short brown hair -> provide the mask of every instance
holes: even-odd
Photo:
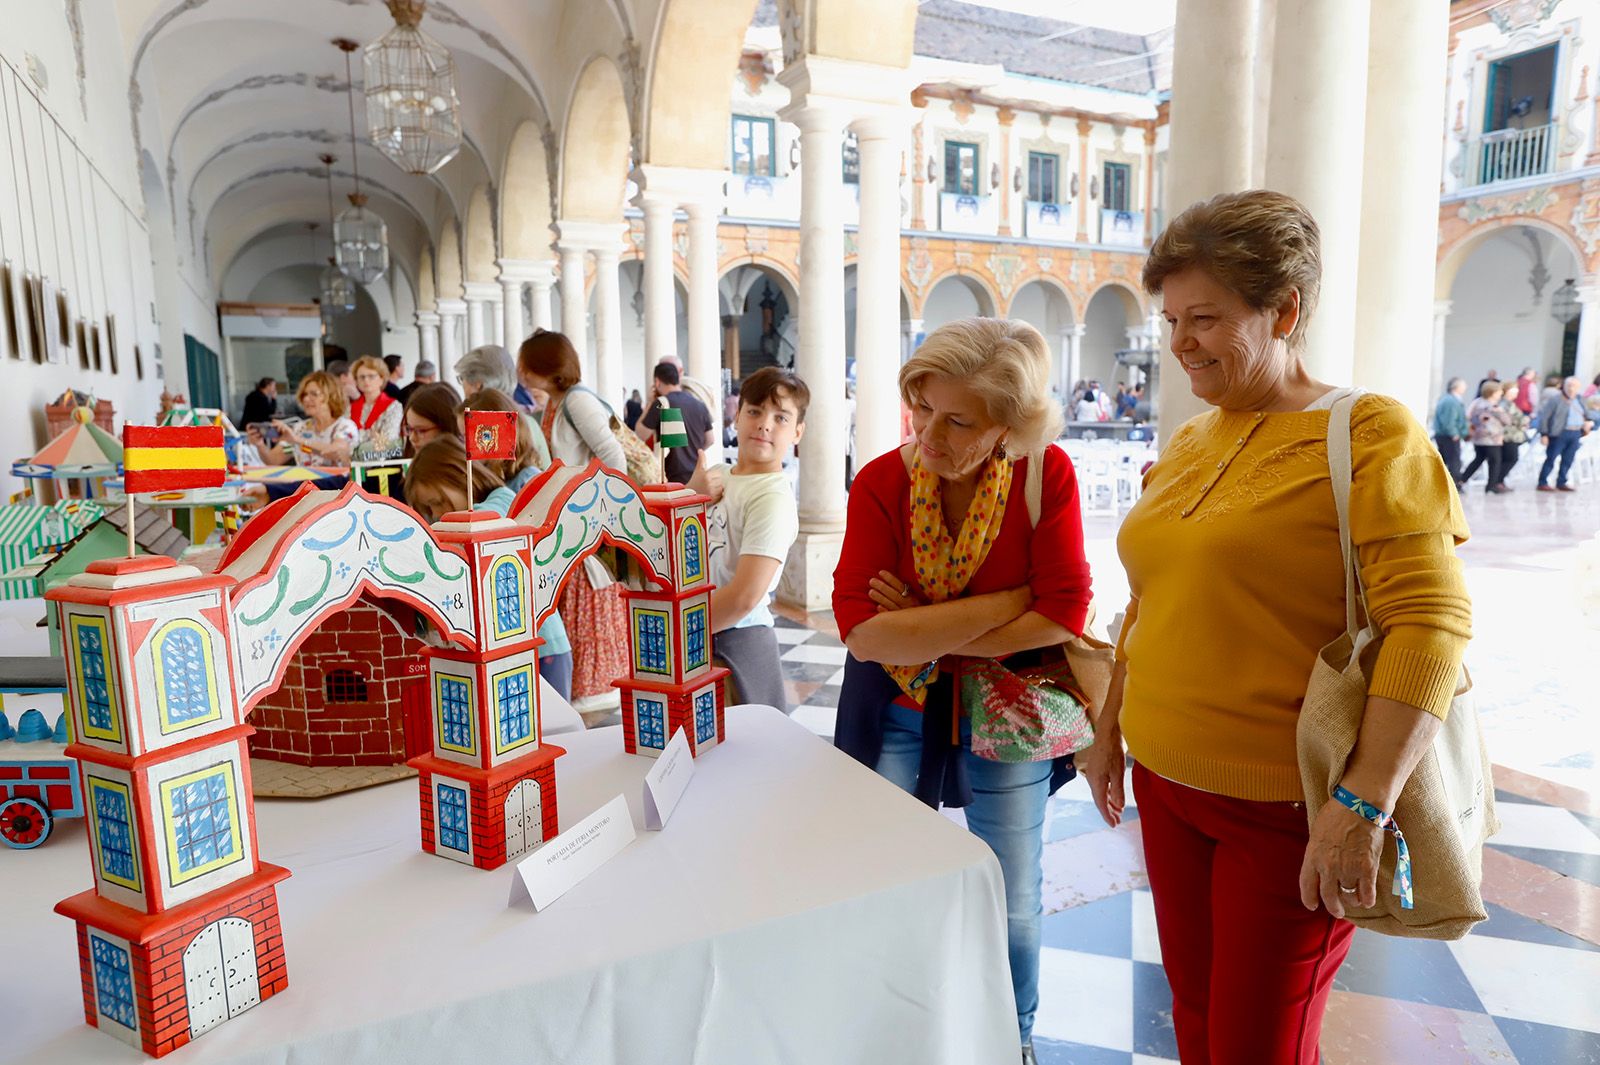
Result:
[[[296,401],[300,402],[305,390],[309,386],[316,386],[323,395],[332,416],[336,418],[345,416],[348,410],[348,401],[342,385],[334,375],[326,371],[314,371],[300,381],[296,389]]]
[[[495,470],[505,481],[529,467],[536,465],[533,422],[509,397],[495,388],[484,388],[461,404],[459,409],[463,416],[470,411],[491,411],[517,414],[517,438],[514,458],[506,460],[487,460],[482,463]]]
[[[549,378],[558,390],[565,391],[581,382],[582,378],[581,364],[574,346],[564,334],[539,328],[521,344],[518,354],[518,369],[520,373],[535,374]]]
[[[1487,379],[1480,384],[1480,398],[1488,399],[1491,394],[1501,393],[1506,390],[1505,385],[1497,379]]]
[[[461,396],[451,385],[440,382],[420,386],[412,392],[405,402],[405,410],[414,412],[421,418],[432,424],[442,433],[452,436],[460,436],[457,412],[461,403]],[[411,447],[408,436],[407,447]]]
[[[1321,269],[1320,230],[1308,210],[1297,200],[1279,192],[1259,189],[1221,194],[1187,208],[1170,223],[1154,243],[1142,271],[1142,285],[1150,295],[1159,295],[1168,276],[1196,267],[1260,312],[1275,309],[1287,301],[1292,290],[1299,292],[1299,315],[1289,339],[1290,346],[1301,346],[1319,294]]]
[[[767,366],[751,374],[742,382],[739,394],[740,404],[758,406],[765,404],[769,400],[787,399],[796,407],[799,423],[804,423],[810,400],[810,391],[803,379],[796,374],[777,366]]]
[[[350,367],[352,378],[363,369],[371,370],[386,381],[389,376],[389,370],[383,361],[376,356],[364,355],[357,359]]]

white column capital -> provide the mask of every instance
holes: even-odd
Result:
[[[902,142],[908,135],[917,113],[908,107],[877,109],[849,124],[849,129],[856,134],[858,141],[887,140]]]
[[[1086,323],[1075,323],[1063,329],[1063,335],[1079,338],[1085,337],[1087,331],[1087,327]]]
[[[1435,317],[1440,318],[1447,317],[1452,311],[1454,300],[1436,300],[1433,305],[1433,312]]]
[[[620,252],[624,237],[628,228],[626,223],[616,223],[570,220],[560,220],[554,224],[558,237],[556,244],[559,250],[597,251],[604,247],[615,248]]]
[[[501,259],[497,261],[500,283],[532,284],[541,281],[552,284],[557,273],[554,260],[529,260]]]
[[[469,303],[478,302],[492,302],[499,299],[501,295],[501,291],[497,282],[491,281],[468,281],[463,284],[465,302]]]
[[[420,327],[429,327],[440,325],[441,318],[438,313],[430,311],[418,311],[415,316],[415,322]]]
[[[842,123],[875,113],[906,110],[910,92],[916,87],[916,77],[904,67],[841,59],[810,54],[779,72],[776,79],[791,91],[791,103],[780,111],[781,117],[805,128],[799,116],[808,110],[817,109],[815,121],[823,121],[820,115],[842,116]]]
[[[640,190],[633,203],[641,207],[670,203],[674,208],[696,202],[713,202],[720,205],[723,199],[728,176],[724,171],[698,168],[674,167],[645,164],[636,168],[630,176]]]
[[[467,311],[467,304],[465,299],[443,298],[436,301],[436,311],[442,317],[464,316]]]

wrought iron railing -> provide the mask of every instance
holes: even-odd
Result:
[[[1558,125],[1554,122],[1523,129],[1505,129],[1483,134],[1476,142],[1476,162],[1474,171],[1477,184],[1491,184],[1548,174],[1553,168]]]

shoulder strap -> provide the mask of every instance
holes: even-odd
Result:
[[[1359,569],[1359,561],[1353,549],[1349,519],[1350,494],[1353,476],[1352,470],[1351,415],[1354,405],[1363,393],[1357,389],[1337,400],[1330,409],[1327,434],[1327,449],[1331,482],[1339,528],[1340,548],[1344,571],[1346,631],[1353,643],[1359,631],[1359,616],[1365,615],[1365,599]]]
[[[1042,476],[1046,453],[1045,449],[1028,456],[1028,471],[1025,479],[1024,492],[1031,527],[1036,527],[1042,512]],[[1046,445],[1047,448],[1054,445]]]

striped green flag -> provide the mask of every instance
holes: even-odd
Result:
[[[679,447],[688,445],[689,441],[681,410],[665,404],[661,409],[659,425],[660,441],[663,448]]]

